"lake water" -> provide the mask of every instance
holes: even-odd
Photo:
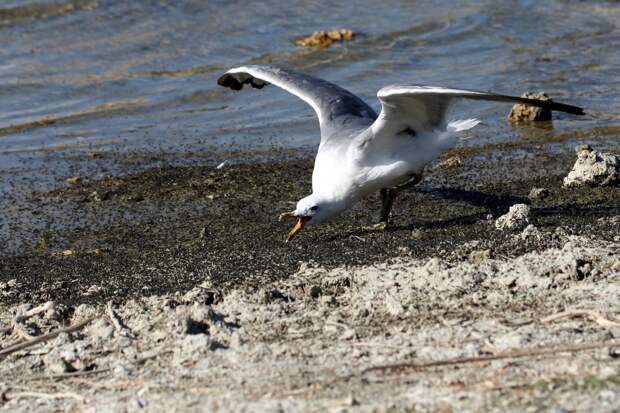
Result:
[[[289,148],[288,154],[309,156],[318,142],[318,127],[312,111],[303,102],[276,88],[235,92],[217,86],[216,78],[229,67],[250,63],[269,63],[296,68],[342,85],[377,107],[376,90],[390,83],[434,84],[518,94],[530,90],[543,90],[559,100],[585,107],[589,117],[558,116],[551,128],[516,129],[505,121],[509,106],[467,102],[456,107],[454,117],[477,116],[484,121],[467,145],[479,145],[523,139],[550,141],[559,136],[617,145],[620,123],[619,107],[620,97],[620,3],[600,1],[359,1],[351,2],[305,1],[238,2],[191,0],[69,0],[4,0],[0,5],[0,207],[10,216],[35,191],[62,185],[67,177],[77,175],[89,179],[130,172],[160,164],[214,163],[246,156],[281,156],[273,148]],[[349,28],[358,34],[353,41],[318,50],[296,46],[292,40],[313,31]]]

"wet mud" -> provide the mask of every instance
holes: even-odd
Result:
[[[0,282],[15,280],[17,284],[3,293],[5,303],[52,301],[71,304],[122,301],[132,297],[187,291],[206,280],[223,292],[241,286],[253,289],[274,281],[285,279],[297,271],[302,263],[311,263],[326,268],[387,262],[396,257],[424,258],[434,256],[457,259],[462,245],[474,241],[492,257],[511,257],[553,246],[553,239],[516,240],[514,232],[497,230],[494,221],[516,203],[530,206],[529,224],[552,233],[557,229],[574,235],[594,235],[602,240],[614,240],[618,228],[603,218],[620,214],[620,189],[616,186],[563,188],[562,180],[575,161],[574,153],[552,155],[534,150],[528,156],[515,157],[508,151],[498,156],[465,158],[459,167],[441,167],[441,160],[429,167],[422,184],[396,199],[393,226],[384,232],[364,229],[378,218],[380,202],[378,196],[371,196],[333,222],[322,226],[307,226],[293,242],[284,242],[290,222],[277,222],[278,213],[292,209],[295,202],[310,191],[312,162],[306,159],[225,166],[220,169],[204,166],[154,168],[138,174],[90,181],[86,178],[50,192],[33,194],[30,205],[37,217],[48,221],[47,229],[33,229],[29,244],[18,253],[0,258]],[[532,188],[546,188],[545,197],[528,198]]]

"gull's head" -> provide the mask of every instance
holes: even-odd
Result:
[[[312,194],[298,201],[294,212],[282,214],[281,217],[287,216],[296,218],[296,222],[289,232],[287,237],[287,241],[291,240],[307,225],[320,223],[328,220],[339,213],[342,209],[337,207],[336,203],[327,200],[314,194]]]

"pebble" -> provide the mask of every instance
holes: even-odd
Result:
[[[321,295],[322,291],[321,287],[319,286],[314,285],[310,287],[309,294],[311,297],[316,299],[317,298]]]
[[[536,187],[532,188],[528,196],[529,200],[538,200],[543,199],[549,196],[549,190],[545,188],[539,188]]]
[[[507,213],[499,217],[495,222],[495,227],[500,230],[517,230],[521,229],[525,227],[529,224],[529,216],[530,210],[528,205],[524,204],[516,204],[512,205]]]

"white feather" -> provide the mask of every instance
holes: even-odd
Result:
[[[475,118],[470,119],[451,121],[447,126],[448,131],[455,132],[459,132],[469,130],[478,125],[481,121]]]

